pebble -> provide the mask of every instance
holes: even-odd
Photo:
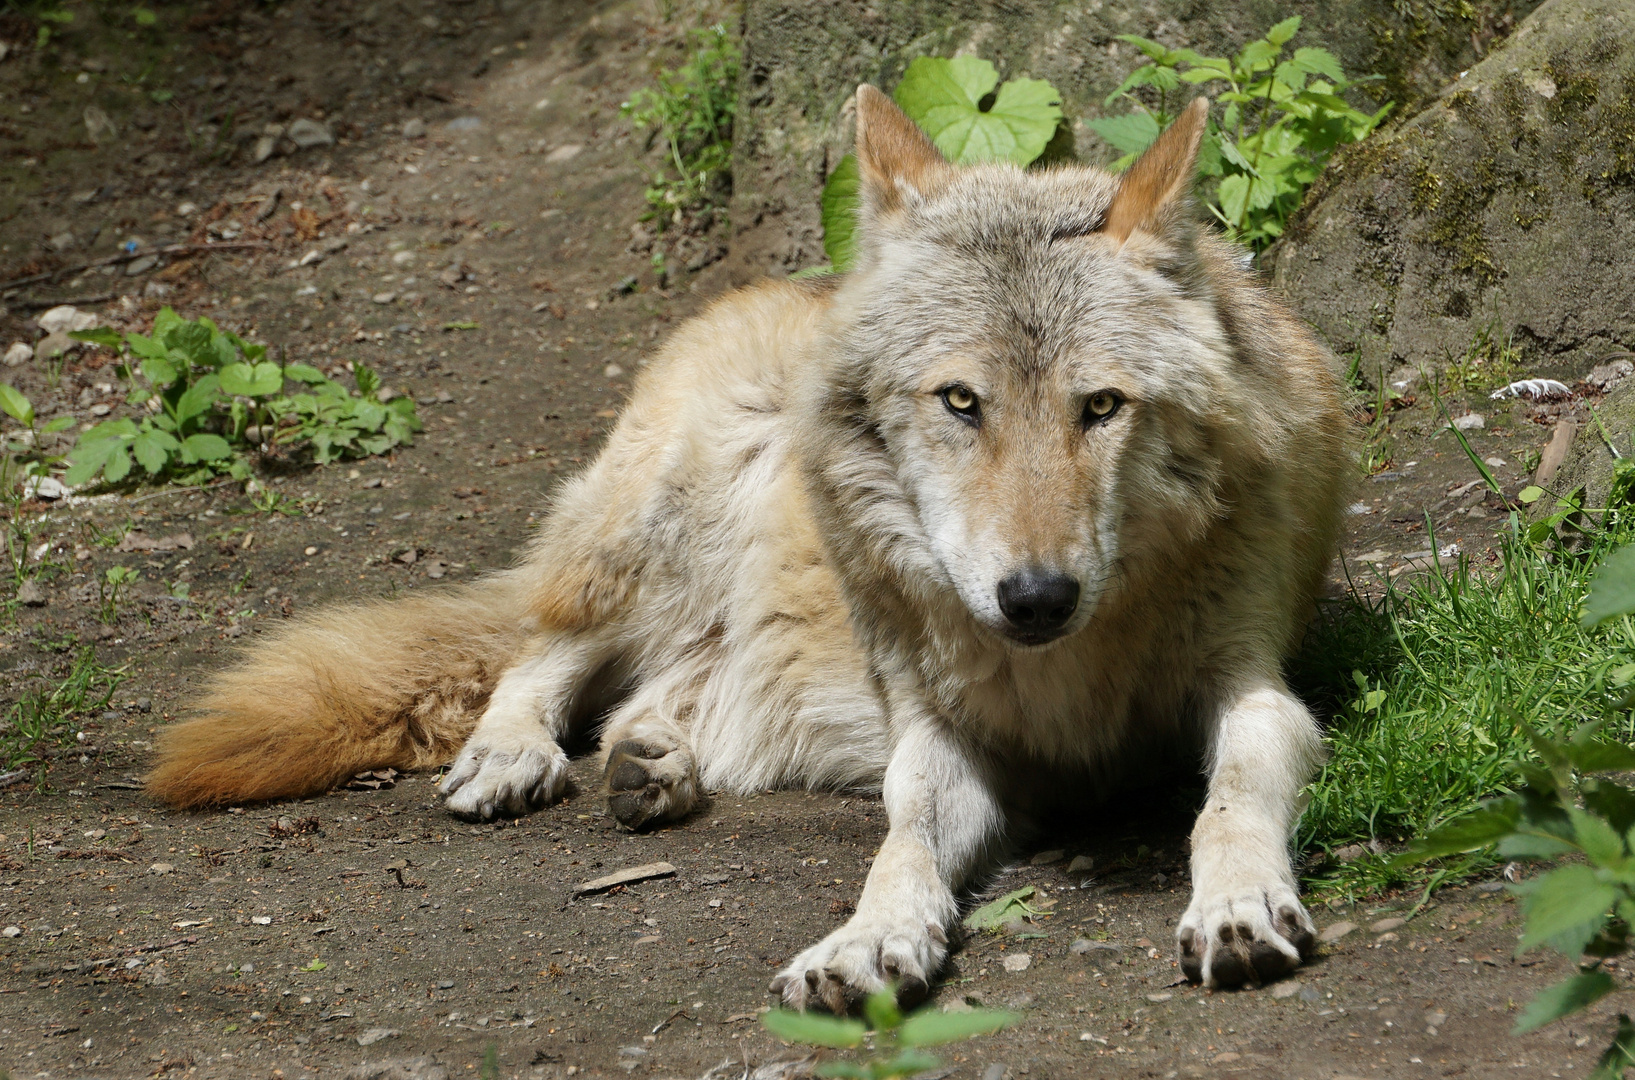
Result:
[[[416,117],[404,122],[402,129],[402,136],[406,139],[416,139],[423,138],[427,131],[427,125],[423,119]]]
[[[159,264],[159,257],[150,254],[140,257],[125,265],[125,276],[135,277],[152,270]]]
[[[48,334],[64,333],[87,330],[96,326],[100,320],[94,314],[80,311],[72,305],[58,305],[42,313],[36,320],[41,329]]]
[[[450,989],[454,988],[456,984],[454,980],[448,979],[438,980],[437,985],[437,989]]]
[[[1081,855],[1073,858],[1066,869],[1069,874],[1087,873],[1093,871],[1095,864],[1094,858],[1086,855]]]
[[[1166,1002],[1173,999],[1174,995],[1170,992],[1159,992],[1145,995],[1148,1001],[1156,1004]]]
[[[1065,851],[1061,849],[1052,849],[1045,851],[1039,852],[1030,858],[1029,865],[1034,866],[1040,866],[1049,865],[1059,861],[1065,857]]]
[[[319,146],[333,145],[335,139],[327,127],[313,120],[302,118],[291,123],[286,133],[290,140],[303,149]]]
[[[277,147],[277,137],[268,134],[264,134],[258,137],[252,152],[252,159],[255,164],[262,164],[271,157]]]
[[[78,350],[82,343],[64,333],[59,332],[48,334],[36,343],[33,354],[36,361],[42,363],[51,359]]]
[[[1342,921],[1330,925],[1320,932],[1319,941],[1325,944],[1337,942],[1358,929],[1355,923],[1348,921]]]
[[[356,1039],[357,1043],[360,1047],[366,1047],[396,1036],[401,1033],[398,1030],[378,1027],[369,1029],[359,1034]]]
[[[47,605],[47,596],[36,580],[29,579],[24,581],[18,589],[16,597],[18,602],[28,607],[41,607]]]
[[[371,298],[374,303],[383,305],[392,303],[396,298],[397,294],[393,292],[387,292],[375,293]]]
[[[71,232],[65,231],[47,239],[47,243],[53,250],[60,253],[74,246],[76,237]]]
[[[393,264],[400,267],[408,265],[414,262],[415,258],[415,253],[410,250],[402,250],[395,253],[392,257]]]
[[[97,106],[87,106],[83,112],[83,120],[90,141],[100,145],[116,139],[118,135],[118,129],[106,113]]]
[[[9,346],[4,356],[4,363],[8,366],[17,366],[33,358],[34,350],[27,343],[19,341]]]
[[[1032,958],[1029,953],[1014,953],[1003,956],[1002,967],[1008,972],[1021,972],[1026,970],[1031,966]]]
[[[256,925],[262,925],[260,926],[270,925],[272,920],[270,916],[255,916],[257,917],[252,917],[251,922]]]
[[[315,546],[309,546],[304,549],[304,555],[311,556],[318,554],[318,548]]]
[[[552,163],[558,163],[570,160],[582,152],[584,145],[569,143],[555,148],[546,155],[546,161]]]
[[[1398,929],[1407,923],[1406,918],[1394,917],[1389,917],[1374,922],[1370,928],[1371,932],[1378,934]]]
[[[475,116],[464,116],[450,120],[444,126],[447,131],[467,131],[478,130],[483,126],[480,118]]]
[[[1298,980],[1285,980],[1274,985],[1271,989],[1271,995],[1274,999],[1283,1000],[1298,995],[1304,985]]]
[[[609,379],[613,379],[622,376],[625,372],[623,367],[616,363],[609,363],[604,369],[604,376]]]
[[[165,875],[174,872],[176,868],[173,864],[163,862],[159,862],[149,866],[149,872],[158,875]]]
[[[425,567],[425,576],[431,579],[440,579],[446,575],[447,569],[447,564],[442,560],[430,560]]]
[[[15,925],[8,925],[0,933],[9,938],[15,938],[20,936],[23,932],[21,928]]]
[[[1451,421],[1453,427],[1463,431],[1478,430],[1485,428],[1485,419],[1482,414],[1472,412],[1455,418]]]

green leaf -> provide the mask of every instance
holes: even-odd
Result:
[[[903,1018],[896,1001],[895,986],[889,986],[868,995],[863,1004],[863,1013],[870,1027],[877,1032],[893,1031],[902,1024]]]
[[[856,256],[858,213],[860,202],[860,174],[855,154],[847,154],[837,165],[828,178],[821,196],[821,217],[824,249],[837,273],[852,269]]]
[[[1431,859],[1475,850],[1492,845],[1514,832],[1520,818],[1521,806],[1517,800],[1505,799],[1487,803],[1464,815],[1439,827],[1425,837],[1417,840],[1395,860],[1399,865],[1409,865]]]
[[[69,455],[70,466],[66,472],[64,480],[70,487],[78,487],[88,482],[102,469],[111,453],[120,446],[117,441],[105,439],[87,443],[82,437],[81,441]]]
[[[1564,936],[1582,934],[1586,942],[1602,924],[1617,895],[1614,887],[1600,880],[1595,871],[1584,865],[1571,865],[1558,868],[1520,888],[1526,897],[1525,908],[1527,918],[1526,931],[1517,946],[1520,951]]]
[[[983,112],[978,105],[999,81],[992,63],[975,57],[947,59],[920,57],[911,62],[893,95],[899,106],[924,129],[944,156],[957,165],[1003,159],[1023,167],[1037,159],[1053,136],[1061,117],[1060,96],[1047,81],[1027,79],[1012,80],[1000,86],[991,108]]]
[[[1275,45],[1281,46],[1293,38],[1300,28],[1302,20],[1300,16],[1293,16],[1274,25],[1266,34],[1266,40]]]
[[[1530,485],[1522,489],[1518,494],[1517,499],[1524,504],[1531,504],[1535,502],[1546,494],[1545,490],[1537,486]]]
[[[1145,112],[1135,112],[1121,116],[1088,120],[1085,124],[1106,142],[1124,154],[1138,154],[1144,151],[1156,140],[1161,130],[1155,117]]]
[[[153,429],[137,434],[131,445],[131,451],[149,475],[155,475],[162,471],[168,463],[171,452],[177,447],[176,440],[167,433]]]
[[[1622,1080],[1628,1067],[1635,1064],[1635,1026],[1626,1015],[1620,1014],[1614,1041],[1600,1057],[1594,1070],[1585,1080]]]
[[[1021,1015],[1013,1012],[975,1009],[965,1012],[942,1012],[926,1008],[910,1016],[903,1021],[898,1037],[901,1045],[913,1047],[938,1045],[993,1033],[1018,1021]]]
[[[308,385],[315,385],[324,383],[329,381],[326,375],[317,368],[302,363],[293,363],[285,366],[283,373],[285,378]]]
[[[1035,910],[1024,902],[1035,894],[1035,886],[1026,886],[1002,896],[972,911],[962,922],[965,927],[972,930],[997,929],[1013,919],[1020,918],[1034,914]]]
[[[937,1068],[941,1064],[935,1057],[911,1048],[905,1048],[891,1059],[885,1062],[883,1067],[877,1066],[880,1070],[881,1075],[888,1077],[913,1077]]]
[[[60,416],[46,423],[41,429],[42,432],[48,434],[56,433],[70,428],[74,422],[74,418],[71,416]]]
[[[283,374],[277,363],[263,362],[253,365],[246,363],[234,363],[224,366],[220,372],[220,386],[228,394],[250,397],[266,396],[278,393],[283,386]]]
[[[81,341],[113,348],[117,348],[121,343],[121,335],[109,327],[103,326],[81,331],[73,331],[69,333],[70,337]]]
[[[220,436],[207,433],[198,433],[189,436],[181,442],[180,447],[183,463],[193,464],[203,461],[212,461],[230,457],[232,453],[231,445]]]
[[[296,970],[308,972],[318,972],[326,969],[328,965],[320,960],[314,958],[305,966]]]
[[[1569,761],[1582,773],[1625,771],[1635,771],[1635,749],[1621,743],[1597,741],[1579,746],[1571,745],[1567,748]]]
[[[377,372],[364,364],[355,364],[354,375],[358,393],[365,398],[373,398],[381,385],[381,380]]]
[[[129,473],[131,466],[131,459],[123,444],[116,444],[108,455],[103,467],[103,477],[106,482],[114,483],[125,478]]]
[[[1579,846],[1593,863],[1603,866],[1610,866],[1621,862],[1626,854],[1623,838],[1604,819],[1571,806],[1567,811],[1573,823],[1575,836]]]
[[[1617,988],[1615,980],[1603,970],[1584,971],[1540,992],[1520,1015],[1512,1030],[1512,1035],[1520,1035],[1534,1030],[1562,1017],[1581,1010]]]
[[[1629,545],[1615,551],[1605,559],[1591,587],[1581,618],[1582,626],[1591,627],[1617,616],[1635,613],[1635,545]]]
[[[454,321],[448,322],[443,325],[443,330],[473,330],[478,329],[479,325],[476,321],[470,320],[465,320],[461,321]]]
[[[161,350],[159,354],[146,357],[142,364],[142,373],[154,386],[165,387],[175,383],[181,373],[166,353]]]
[[[36,412],[28,398],[10,384],[0,382],[0,409],[27,427],[33,427]]]
[[[1335,56],[1325,49],[1313,47],[1303,47],[1295,50],[1291,63],[1305,72],[1315,75],[1319,75],[1333,80],[1337,83],[1344,83],[1345,77],[1341,65]]]
[[[797,1013],[775,1008],[761,1017],[763,1027],[775,1036],[786,1041],[836,1048],[848,1048],[858,1046],[863,1040],[867,1028],[861,1021],[808,1013]]]
[[[176,403],[175,411],[178,421],[184,423],[207,412],[221,395],[220,380],[213,374],[199,378],[183,393]]]

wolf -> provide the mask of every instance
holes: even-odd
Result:
[[[362,768],[451,765],[440,783],[447,810],[469,820],[523,814],[556,798],[566,783],[564,741],[576,723],[599,722],[607,800],[617,820],[634,829],[686,816],[707,789],[878,789],[890,824],[850,920],[791,960],[772,985],[790,1007],[842,1010],[890,983],[906,999],[924,994],[945,960],[963,889],[996,860],[1024,814],[1128,786],[1150,752],[1199,755],[1208,795],[1191,836],[1191,900],[1176,928],[1180,963],[1188,977],[1215,987],[1273,978],[1300,964],[1314,941],[1288,854],[1300,793],[1320,759],[1319,728],[1280,674],[1325,581],[1346,488],[1348,419],[1333,357],[1259,284],[1237,249],[1198,225],[1190,192],[1208,104],[1199,98],[1124,175],[1076,165],[1024,171],[1003,163],[954,168],[887,96],[865,84],[856,95],[862,251],[848,274],[763,284],[729,295],[681,328],[644,370],[599,457],[559,489],[544,526],[517,566],[459,590],[327,610],[276,633],[210,685],[193,718],[164,731],[147,789],[175,806],[198,807],[319,793]]]

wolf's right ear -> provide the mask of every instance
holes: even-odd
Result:
[[[885,94],[870,84],[862,84],[856,92],[856,152],[865,207],[869,212],[877,214],[897,209],[909,196],[929,194],[953,176],[953,169],[921,129]]]
[[[1125,173],[1105,215],[1102,231],[1122,244],[1136,231],[1161,232],[1177,213],[1184,212],[1186,199],[1192,188],[1198,152],[1207,122],[1209,101],[1201,96],[1192,101],[1173,122]]]

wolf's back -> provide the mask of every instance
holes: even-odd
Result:
[[[197,716],[162,732],[155,767],[147,778],[148,793],[174,806],[199,807],[320,793],[360,770],[385,767],[410,768],[448,760],[469,734],[497,679],[525,641],[518,597],[523,590],[514,571],[468,586],[397,601],[377,601],[324,610],[260,637],[253,652],[238,666],[215,676],[196,705]]]

